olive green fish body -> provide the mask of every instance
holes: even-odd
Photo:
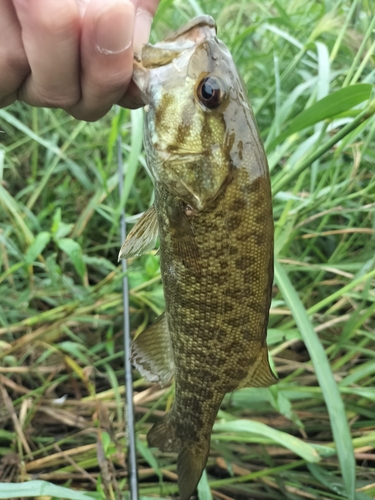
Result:
[[[185,500],[193,493],[207,461],[212,426],[225,393],[247,386],[266,386],[276,382],[268,362],[266,335],[273,276],[273,225],[270,183],[267,162],[245,91],[228,50],[216,37],[212,19],[204,15],[159,44],[144,47],[140,65],[136,66],[135,80],[149,103],[146,118],[145,141],[148,165],[155,181],[155,203],[143,220],[156,217],[160,240],[161,272],[167,310],[156,333],[145,330],[134,343],[133,360],[143,374],[163,384],[174,374],[175,396],[172,408],[148,433],[149,444],[162,450],[178,452],[178,468],[180,495]],[[135,255],[128,241],[144,240],[144,222],[140,221],[121,250],[120,256]],[[155,235],[146,243],[153,245]]]

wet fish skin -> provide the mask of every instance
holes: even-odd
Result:
[[[207,461],[213,424],[223,398],[226,393],[245,386],[269,386],[277,381],[269,366],[266,338],[273,274],[273,226],[271,192],[267,161],[245,90],[228,49],[217,39],[214,21],[209,16],[200,16],[159,44],[144,47],[140,63],[135,64],[134,79],[148,104],[144,139],[148,165],[155,182],[155,217],[158,223],[160,240],[161,270],[166,306],[160,342],[169,342],[168,352],[173,353],[173,360],[152,363],[152,358],[163,345],[158,345],[154,327],[152,340],[147,330],[136,339],[133,354],[137,367],[146,375],[153,371],[154,380],[166,381],[172,369],[175,381],[175,396],[172,408],[148,433],[148,443],[164,451],[177,451],[178,457],[179,491],[182,500],[187,500],[194,491]],[[210,109],[202,99],[202,81],[207,78],[218,85],[222,92],[219,105]],[[133,230],[132,238],[144,238],[146,222],[141,220]],[[129,243],[125,242],[120,254],[126,257]]]

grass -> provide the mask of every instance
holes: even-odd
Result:
[[[269,345],[280,383],[270,389],[244,389],[226,397],[215,424],[207,470],[199,488],[199,498],[242,499],[369,499],[375,496],[375,195],[374,6],[370,0],[306,1],[206,1],[203,9],[217,20],[220,37],[227,43],[248,87],[269,160],[274,196],[276,276],[269,328]],[[122,271],[117,264],[120,212],[125,205],[129,223],[150,205],[153,186],[146,171],[141,139],[142,111],[111,113],[98,123],[78,122],[59,110],[31,109],[18,103],[0,112],[0,290],[0,496],[126,499],[127,482],[122,333]],[[164,498],[177,492],[175,455],[149,451],[144,438],[152,422],[171,405],[172,391],[148,384],[135,373],[134,384],[138,440],[140,491],[143,498]],[[130,319],[133,334],[141,330],[163,310],[158,256],[151,253],[129,263]],[[153,42],[202,11],[204,3],[163,0],[157,14],[152,35]],[[120,130],[126,171],[123,194],[119,200],[115,144]]]

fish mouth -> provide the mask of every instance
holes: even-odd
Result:
[[[148,96],[148,92],[150,80],[150,72],[154,69],[160,68],[171,63],[185,51],[193,51],[208,39],[216,37],[216,24],[213,18],[207,15],[202,15],[193,19],[184,26],[166,37],[164,40],[153,45],[149,44],[143,44],[141,54],[135,54],[134,58],[132,79],[139,89],[141,93],[144,103],[147,104],[151,101]]]

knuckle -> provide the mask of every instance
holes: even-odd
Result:
[[[0,73],[9,75],[11,74],[18,79],[21,83],[29,71],[29,66],[27,58],[24,50],[20,48],[21,49],[11,50],[6,49],[4,50],[0,50],[0,67],[5,69],[4,73],[2,72]]]
[[[93,83],[95,86],[98,97],[102,97],[103,93],[110,94],[116,94],[121,91],[125,92],[126,88],[128,87],[131,76],[126,71],[120,70],[119,71],[103,72],[99,72],[94,76],[95,80]]]
[[[122,107],[133,110],[141,107],[144,106],[144,102],[139,98],[132,98],[128,96],[124,96],[124,97],[120,99],[117,103],[118,104]]]
[[[89,122],[94,122],[102,118],[111,108],[111,106],[102,107],[99,109],[88,109],[82,106],[78,106],[70,109],[66,109],[67,112],[77,120],[83,120]]]
[[[17,98],[16,93],[12,93],[12,94],[6,96],[0,97],[0,108],[4,108],[10,105],[14,102],[15,102]]]

